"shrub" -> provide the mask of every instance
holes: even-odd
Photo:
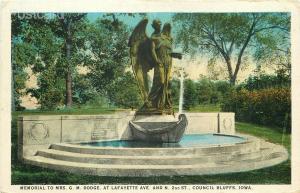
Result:
[[[197,104],[197,98],[196,85],[194,81],[190,79],[186,79],[184,82],[184,97],[183,95],[184,100],[183,105],[184,109],[189,110],[189,109]]]
[[[228,82],[224,81],[213,81],[206,78],[201,78],[196,84],[196,88],[197,88],[196,92],[197,92],[198,103],[201,104],[214,104],[221,103],[223,100],[223,98],[226,98],[228,94],[232,89],[232,88]]]
[[[238,86],[238,89],[244,88],[248,90],[257,90],[271,88],[279,88],[290,87],[291,83],[291,81],[290,77],[284,74],[280,73],[279,73],[275,75],[270,75],[264,74],[256,76],[250,76],[248,79]]]
[[[116,106],[118,107],[129,108],[140,108],[140,107],[143,103],[143,102],[140,96],[140,91],[138,87],[137,83],[134,77],[130,72],[127,72],[123,74],[123,76],[118,78],[113,81],[108,89],[107,88],[108,93],[108,97],[111,102]]]
[[[244,89],[237,91],[232,92],[222,106],[222,111],[228,111],[235,112],[236,119],[240,121],[245,121],[267,125],[271,125],[280,127],[286,129],[289,133],[291,129],[291,96],[289,88],[272,88],[268,89],[264,89],[260,90],[250,91]]]

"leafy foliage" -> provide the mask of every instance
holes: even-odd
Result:
[[[25,37],[24,34],[28,27],[28,21],[19,18],[16,14],[12,14],[12,34],[11,38],[12,44],[11,52],[12,56],[12,98],[12,110],[22,110],[23,108],[20,104],[21,102],[19,98],[25,94],[25,90],[26,88],[25,83],[28,78],[28,73],[27,75],[26,69],[34,59],[36,51],[32,45],[24,41]]]
[[[38,88],[27,90],[31,95],[37,97],[42,109],[53,109],[64,105],[66,96],[66,83],[67,75],[70,71],[72,78],[72,100],[79,105],[97,103],[101,106],[105,103],[128,108],[137,108],[141,103],[133,76],[129,71],[129,62],[127,42],[129,34],[127,25],[118,18],[118,14],[107,14],[93,22],[89,22],[83,14],[71,14],[64,14],[66,20],[75,19],[70,31],[72,33],[71,52],[68,58],[66,40],[70,37],[66,29],[67,23],[58,17],[50,18],[46,16],[42,18],[21,19],[13,16],[12,31],[12,57],[14,85],[14,100],[17,106],[19,97],[25,93],[25,82],[28,77],[25,68],[31,65],[33,71],[38,78]],[[222,58],[226,64],[225,68],[230,69],[228,61],[232,62],[240,60],[245,65],[246,56],[250,54],[259,60],[267,57],[262,50],[274,51],[279,49],[281,44],[285,49],[289,47],[289,23],[289,15],[285,13],[255,14],[181,14],[175,14],[174,19],[178,25],[177,42],[183,46],[185,51],[205,54],[210,57],[209,63],[210,73],[209,77],[215,79],[200,78],[197,82],[189,79],[185,80],[184,108],[189,109],[198,104],[216,104],[221,103],[229,97],[233,89],[227,82],[217,80],[223,70],[215,71],[216,60]],[[252,90],[274,87],[274,85],[289,85],[290,77],[284,68],[278,70],[277,77],[263,75],[249,78],[246,82],[238,86],[238,90],[244,88]],[[171,82],[173,105],[177,104],[179,100],[179,81],[174,78]],[[75,67],[79,65],[83,65],[87,70],[87,74],[78,74]],[[288,65],[289,59],[282,53],[280,61]],[[254,21],[256,22],[248,43],[245,44]],[[240,70],[237,66],[235,71],[232,67],[232,76]]]
[[[177,105],[179,104],[180,84],[180,80],[179,80],[175,78],[173,78],[173,80],[172,78],[170,82],[171,92],[171,97],[173,105]]]
[[[263,74],[256,76],[251,76],[243,83],[237,86],[237,89],[241,89],[244,88],[251,91],[254,90],[256,90],[268,88],[279,88],[290,87],[291,85],[291,80],[289,76],[284,73],[279,73],[276,75],[271,75]]]
[[[181,45],[186,53],[201,53],[211,58],[216,58],[223,59],[225,65],[227,69],[228,77],[231,84],[234,85],[239,71],[240,71],[242,65],[246,59],[245,54],[259,58],[255,53],[260,47],[269,48],[268,50],[271,51],[275,50],[282,45],[284,48],[289,47],[289,42],[284,39],[289,36],[289,23],[290,21],[289,14],[283,13],[197,13],[177,13],[173,18],[177,25],[177,43]],[[280,42],[285,42],[284,44],[280,44]]]
[[[183,96],[184,100],[183,105],[184,109],[188,110],[193,106],[197,104],[197,99],[196,84],[190,79],[186,79],[184,82],[184,92]]]
[[[45,110],[46,109],[54,109],[58,106],[63,106],[64,102],[64,97],[65,83],[64,79],[59,77],[57,74],[57,70],[55,66],[50,64],[49,66],[48,64],[47,70],[43,71],[38,77],[38,83],[39,87],[37,88],[32,89],[28,89],[27,93],[31,93],[32,96],[36,97],[41,105],[41,109]]]
[[[84,74],[74,73],[73,76],[73,83],[73,102],[76,104],[81,105],[91,102],[95,99],[99,97],[99,94],[93,86],[88,76]]]
[[[205,77],[201,77],[198,81],[195,81],[190,79],[186,79],[184,82],[184,100],[183,105],[184,109],[189,110],[194,107],[198,105],[207,105],[211,104],[216,105],[222,103],[230,94],[234,89],[227,81],[213,81]],[[171,82],[172,96],[173,103],[174,105],[178,105],[180,88],[180,81],[177,79],[173,78]]]
[[[25,94],[24,89],[25,91],[26,87],[25,83],[28,78],[28,75],[26,71],[26,66],[27,68],[32,60],[33,59],[29,56],[32,56],[34,52],[29,44],[25,43],[17,43],[12,45],[12,68],[13,72],[12,77],[13,78],[12,83],[13,91],[12,95],[13,100],[12,101],[12,105],[13,109],[20,110],[22,109],[21,104],[20,97],[24,95]]]
[[[125,80],[124,84],[129,84],[128,82],[130,79],[127,73],[124,78],[125,69],[129,67],[129,58],[128,51],[127,42],[129,35],[127,28],[123,23],[115,18],[114,20],[108,17],[98,19],[95,23],[89,25],[88,31],[86,39],[87,39],[86,45],[88,50],[89,50],[86,54],[87,58],[83,63],[88,67],[89,71],[88,75],[91,81],[93,87],[100,93],[108,98],[112,97],[111,102],[116,104],[120,103],[120,100],[116,101],[112,101],[118,99],[114,96],[114,92],[120,91],[113,89],[117,87],[117,84],[123,84],[120,80]],[[126,86],[121,89],[131,92]],[[129,86],[133,88],[133,83]],[[124,102],[123,105],[126,106]],[[131,81],[135,82],[134,80]]]
[[[13,59],[14,63],[20,66],[14,65],[16,81],[12,81],[16,84],[14,90],[19,92],[25,89],[25,81],[28,78],[24,68],[30,64],[34,73],[38,78],[38,88],[28,89],[26,92],[37,98],[43,109],[53,109],[59,106],[62,106],[70,91],[74,102],[80,105],[100,99],[111,98],[106,103],[116,104],[128,107],[136,106],[139,102],[138,97],[133,95],[131,91],[126,93],[127,87],[122,88],[126,94],[131,93],[130,97],[126,95],[122,96],[128,99],[132,96],[134,101],[125,101],[121,97],[120,89],[115,89],[123,82],[135,91],[135,82],[129,74],[123,77],[126,70],[129,66],[129,61],[127,43],[129,34],[127,30],[127,26],[119,20],[116,14],[107,14],[100,18],[95,22],[90,23],[84,18],[85,14],[76,14],[70,13],[62,15],[64,17],[52,17],[52,18],[45,16],[37,19],[33,18],[20,20],[18,17],[14,19],[13,34],[19,34],[13,39],[18,39],[13,44]],[[75,67],[80,64],[87,68],[87,74],[78,74]],[[18,100],[20,93],[16,92],[15,95]],[[71,80],[72,89],[68,88]]]
[[[108,92],[109,98],[116,106],[121,107],[135,109],[139,108],[142,104],[142,100],[139,94],[140,93],[137,85],[136,81],[131,72],[127,72],[122,76],[117,78],[117,80],[113,81],[113,84],[109,86]]]
[[[265,89],[250,91],[243,89],[239,91],[232,92],[232,93],[225,102],[222,107],[222,110],[231,112],[235,112],[236,119],[240,121],[245,121],[252,122],[260,124],[269,125],[274,125],[287,130],[289,132],[291,132],[291,92],[289,88],[268,88],[270,89]]]
[[[63,56],[61,51],[63,42],[63,40],[57,37],[54,33],[51,28],[51,21],[45,17],[42,21],[38,20],[39,22],[31,24],[30,27],[27,31],[27,35],[25,41],[31,45],[37,50],[36,54],[31,62],[32,66],[33,73],[37,76],[38,83],[38,87],[33,89],[28,89],[27,93],[31,94],[32,97],[36,97],[42,109],[53,109],[59,105],[63,105],[64,101],[64,78],[63,80],[64,69],[59,62]]]

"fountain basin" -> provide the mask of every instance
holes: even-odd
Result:
[[[50,144],[65,143],[88,142],[103,140],[133,140],[133,134],[128,121],[134,121],[143,124],[142,122],[173,122],[179,119],[173,116],[135,116],[135,112],[125,111],[111,114],[91,115],[30,115],[20,116],[18,119],[18,145],[19,143],[18,153],[20,161],[27,156],[33,156],[39,150],[48,148]],[[234,113],[185,113],[188,123],[188,127],[185,131],[185,134],[198,134],[215,133],[233,135],[235,134]]]
[[[234,134],[234,113],[186,113],[189,125],[181,142],[177,144],[162,144],[156,146],[145,144],[137,147],[131,139],[132,134],[129,127],[128,122],[133,119],[134,114],[88,115],[31,116],[24,116],[19,118],[19,158],[25,163],[51,169],[81,174],[108,176],[160,176],[183,175],[200,175],[247,171],[272,166],[285,161],[288,157],[288,153],[282,146],[270,143],[256,137],[238,134]],[[142,119],[137,121],[143,122],[146,120]]]
[[[247,139],[243,137],[239,136],[228,135],[216,134],[191,134],[189,135],[183,135],[183,136],[180,142],[176,143],[162,143],[141,141],[129,140],[115,140],[107,141],[91,142],[81,143],[79,144],[84,146],[105,147],[110,147],[131,148],[166,148],[170,147],[179,148],[184,148],[202,146],[228,145],[233,144],[239,143],[246,142]]]
[[[240,135],[236,139],[241,141],[230,142],[219,144],[215,143],[211,144],[195,144],[183,147],[125,147],[124,144],[120,147],[115,147],[111,141],[106,146],[104,142],[97,142],[102,146],[92,146],[96,143],[85,144],[87,143],[66,143],[52,144],[48,149],[40,150],[33,156],[25,157],[24,159],[25,163],[52,169],[74,173],[105,176],[156,176],[187,175],[200,175],[239,172],[258,169],[275,165],[285,161],[288,157],[287,151],[281,146],[266,142],[256,137]]]

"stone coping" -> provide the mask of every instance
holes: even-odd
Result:
[[[127,117],[129,115],[122,115],[114,114],[110,115],[110,114],[103,115],[99,114],[101,115],[28,115],[18,116],[18,120],[27,121],[32,121],[51,120],[78,120],[97,119],[108,119],[106,118],[115,119],[119,119]]]
[[[28,121],[43,120],[59,120],[64,119],[62,120],[85,119],[89,119],[100,118],[98,119],[105,118],[123,118],[129,116],[135,116],[135,111],[127,111],[125,112],[119,112],[108,114],[95,114],[89,115],[85,114],[81,115],[69,115],[65,114],[57,115],[20,115],[18,116],[18,120]],[[208,117],[213,116],[213,117],[219,114],[225,116],[223,115],[233,116],[236,114],[232,112],[186,112],[183,114],[186,114],[191,117]],[[178,117],[179,113],[175,113],[174,117]],[[145,117],[141,115],[140,115],[136,115],[138,116]]]

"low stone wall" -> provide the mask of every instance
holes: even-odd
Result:
[[[19,158],[21,159],[25,156],[30,156],[35,154],[38,150],[47,148],[50,144],[57,143],[68,143],[93,141],[104,140],[122,139],[127,140],[131,140],[131,134],[128,122],[134,118],[134,112],[120,112],[120,113],[100,115],[44,115],[38,116],[34,115],[26,116],[19,116],[18,121],[19,135],[18,139],[19,151]],[[188,120],[188,127],[185,133],[188,134],[213,133],[231,134],[231,135],[235,133],[234,117],[234,113],[186,113]]]
[[[213,133],[217,133],[233,135],[235,134],[235,114],[233,113],[225,113],[221,112],[223,113],[186,113],[188,120],[188,127],[185,133],[188,134]]]

